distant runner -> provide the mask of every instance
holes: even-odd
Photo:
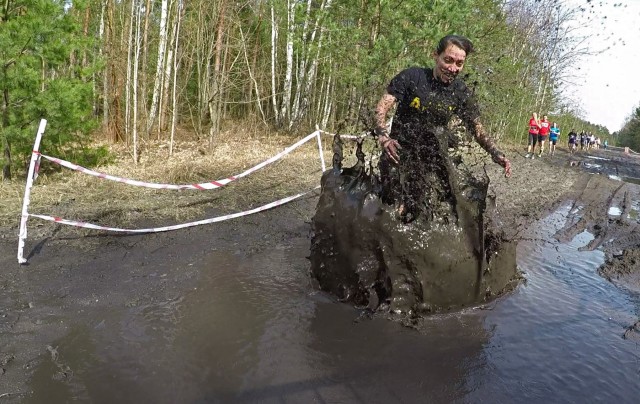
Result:
[[[578,136],[574,130],[571,130],[569,134],[568,135],[568,145],[570,153],[572,154],[576,151],[578,139],[577,138]]]
[[[551,127],[550,132],[549,141],[550,139],[549,153],[552,157],[553,156],[556,148],[556,145],[560,135],[560,128],[556,125],[558,124],[554,122]]]
[[[538,139],[540,124],[537,114],[534,112],[531,117],[529,121],[528,142],[528,146],[527,153],[525,158],[534,158],[535,152],[535,147]]]
[[[550,132],[550,124],[548,120],[547,115],[544,115],[542,120],[540,122],[540,126],[538,138],[538,143],[539,141],[540,147],[538,157],[542,157],[542,155],[544,151],[544,144]]]

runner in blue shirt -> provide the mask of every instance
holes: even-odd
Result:
[[[557,123],[553,122],[551,127],[550,130],[550,138],[549,136],[550,144],[549,153],[552,157],[553,156],[555,151],[557,142],[560,135],[560,129],[557,125]]]

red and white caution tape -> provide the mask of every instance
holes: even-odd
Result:
[[[114,232],[133,233],[153,233],[162,232],[186,228],[201,225],[219,222],[240,217],[249,215],[263,211],[285,204],[312,192],[312,190],[306,192],[284,198],[253,209],[245,211],[203,220],[181,224],[156,228],[136,229],[126,229],[102,226],[85,222],[68,220],[62,218],[36,214],[28,214],[29,216],[38,218],[44,220],[71,226],[90,229],[110,231]],[[314,190],[320,188],[318,185]]]
[[[206,190],[217,189],[231,182],[248,175],[278,160],[300,146],[318,135],[318,130],[302,139],[265,161],[239,174],[223,179],[197,184],[173,184],[151,183],[114,176],[89,169],[61,159],[45,155],[35,151],[33,152],[50,161],[73,170],[77,171],[100,178],[132,185],[157,189],[168,189],[181,190],[185,189]]]
[[[368,135],[367,134],[364,134],[360,135],[340,135],[341,139],[360,140],[358,139],[364,138]],[[323,130],[319,130],[321,133],[332,136],[337,136],[337,134],[330,133]]]

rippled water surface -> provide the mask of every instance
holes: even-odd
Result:
[[[578,248],[587,244],[593,237],[587,232],[577,235],[570,244],[558,245],[550,237],[561,222],[569,208],[564,208],[542,221],[528,235],[533,240],[520,243],[518,250],[519,264],[528,280],[514,295],[499,302],[486,317],[484,323],[491,335],[483,350],[484,364],[469,374],[467,380],[475,389],[466,397],[472,402],[516,399],[528,402],[636,402],[640,391],[640,346],[635,342],[623,339],[625,328],[637,321],[640,310],[640,297],[620,290],[597,275],[597,269],[604,259],[602,252],[578,252]]]
[[[640,396],[640,348],[637,342],[623,339],[624,330],[639,319],[640,297],[615,287],[597,275],[597,267],[604,261],[602,252],[577,252],[591,239],[588,233],[579,234],[569,245],[558,245],[550,237],[562,224],[569,207],[563,208],[533,227],[518,247],[519,265],[527,280],[512,294],[484,307],[423,319],[412,329],[384,318],[370,318],[347,305],[335,302],[312,287],[308,274],[308,238],[298,236],[251,255],[215,252],[197,264],[204,274],[190,291],[157,303],[131,307],[101,315],[90,328],[72,330],[52,350],[48,369],[37,370],[33,383],[32,402],[68,401],[75,399],[103,402],[196,403],[215,402],[306,403],[310,402],[365,403],[442,402],[636,402]],[[65,378],[65,370],[73,369],[73,377]],[[51,382],[51,374],[59,375],[58,383]]]

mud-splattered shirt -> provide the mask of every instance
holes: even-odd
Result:
[[[456,149],[460,141],[447,126],[453,117],[457,116],[472,133],[483,147],[493,155],[498,155],[497,148],[483,135],[477,133],[476,124],[479,119],[479,111],[471,92],[463,81],[456,79],[448,85],[434,78],[432,69],[413,67],[401,72],[393,78],[387,89],[388,93],[396,98],[398,104],[391,131],[391,137],[397,140],[402,148],[398,151],[400,163],[394,168],[398,176],[383,176],[383,181],[388,178],[383,196],[384,201],[399,201],[409,213],[415,216],[425,213],[428,220],[458,220],[458,202],[469,199],[462,195],[475,186],[475,181],[466,169],[459,154],[449,152]],[[381,160],[381,173],[387,162],[384,156]]]
[[[391,132],[392,137],[396,138],[405,147],[420,142],[431,143],[435,138],[435,132],[440,128],[445,128],[454,115],[458,116],[467,128],[472,128],[475,120],[480,117],[479,110],[471,92],[462,80],[456,79],[448,85],[433,77],[433,69],[417,67],[411,67],[401,72],[392,79],[387,89],[388,93],[396,98],[398,104]]]

